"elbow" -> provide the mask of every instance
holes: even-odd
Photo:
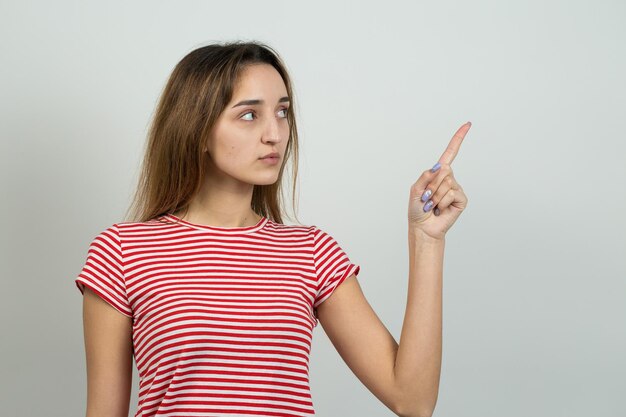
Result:
[[[398,417],[432,417],[434,410],[423,411],[411,410],[403,410],[401,409],[395,413]]]
[[[433,402],[432,406],[425,406],[423,401],[414,402],[406,402],[397,407],[395,414],[400,417],[432,417],[437,399],[435,398]]]
[[[401,409],[395,413],[397,416],[402,417],[432,417],[434,410],[423,411],[411,410],[403,410]]]
[[[396,399],[397,408],[395,409],[398,417],[432,417],[437,403],[439,390],[439,381],[438,379],[431,384],[423,385],[413,382],[396,385],[396,391],[398,395]],[[410,387],[412,389],[406,389]]]

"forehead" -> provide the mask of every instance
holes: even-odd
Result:
[[[286,87],[278,71],[272,66],[268,64],[254,64],[246,67],[242,70],[236,83],[233,95],[233,100],[237,100],[241,98],[273,98],[270,96],[283,96],[287,95]]]

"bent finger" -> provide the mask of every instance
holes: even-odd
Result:
[[[411,189],[411,198],[415,198],[420,199],[424,193],[428,185],[432,183],[436,179],[439,174],[440,168],[433,172],[432,169],[430,169],[423,171],[419,178],[412,184]],[[434,192],[431,188],[431,196],[433,192]]]

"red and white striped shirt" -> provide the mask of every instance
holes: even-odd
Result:
[[[86,262],[75,282],[82,294],[86,285],[122,314],[132,318],[132,338],[136,365],[140,376],[138,406],[135,416],[263,416],[286,417],[315,415],[309,384],[309,360],[313,331],[318,322],[316,309],[350,274],[358,275],[361,266],[353,264],[334,238],[315,226],[282,225],[264,217],[253,227],[218,227],[194,224],[169,214],[148,221],[116,223],[97,235],[89,247]]]

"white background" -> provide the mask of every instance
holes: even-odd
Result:
[[[210,42],[241,39],[264,41],[281,53],[293,78],[301,144],[298,220],[303,224],[316,224],[335,237],[353,261],[362,267],[358,280],[374,309],[398,341],[405,307],[408,274],[407,209],[410,185],[437,161],[455,130],[469,119],[473,124],[452,167],[470,202],[447,236],[444,271],[443,365],[436,417],[625,416],[626,368],[626,175],[624,133],[626,109],[626,4],[622,1],[566,1],[324,2],[78,1],[30,2],[0,2],[0,122],[2,169],[0,326],[0,402],[3,416],[84,416],[86,385],[81,296],[73,281],[86,259],[87,245],[102,229],[122,220],[136,182],[147,128],[163,85],[177,62],[187,53]],[[393,415],[352,374],[318,325],[311,358],[311,384],[314,404],[319,417]],[[134,388],[129,415],[137,408]]]

